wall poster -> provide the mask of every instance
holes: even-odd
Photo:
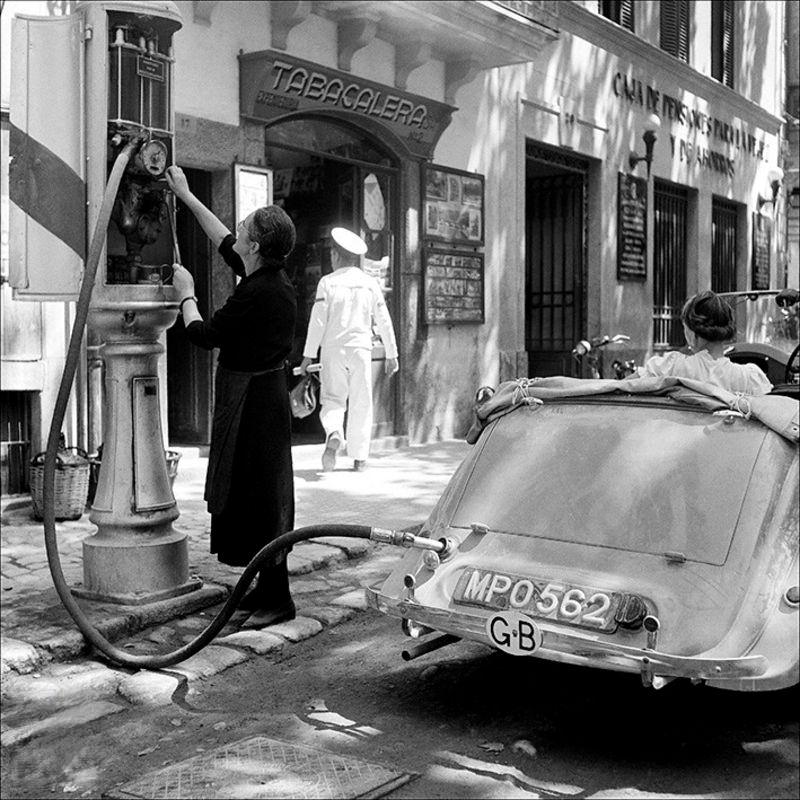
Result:
[[[618,177],[617,240],[617,280],[636,279],[647,279],[647,183],[645,179],[619,173]]]
[[[425,164],[423,168],[423,184],[425,193],[423,223],[423,234],[426,239],[447,244],[461,244],[479,246],[484,244],[484,176],[440,166]]]
[[[752,290],[764,290],[770,288],[770,252],[771,230],[771,220],[756,211],[753,216],[752,280]]]
[[[425,323],[433,324],[483,323],[485,319],[484,308],[484,254],[464,251],[425,248],[423,252],[424,287],[424,303]]]

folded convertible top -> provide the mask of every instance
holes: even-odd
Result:
[[[799,403],[793,398],[775,395],[753,396],[730,392],[715,385],[683,377],[631,377],[623,380],[607,379],[583,379],[564,376],[539,378],[520,378],[502,383],[491,398],[475,406],[475,418],[465,440],[472,445],[477,441],[484,427],[494,420],[520,407],[556,399],[607,394],[648,395],[667,396],[678,402],[701,407],[709,411],[730,410],[740,412],[749,418],[755,418],[785,438],[795,443],[800,440]]]

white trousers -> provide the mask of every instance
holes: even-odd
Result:
[[[336,430],[344,434],[347,444],[347,454],[355,460],[367,460],[369,453],[373,416],[372,389],[371,349],[348,347],[322,347],[320,361],[322,366],[320,400],[320,419],[327,437]],[[347,429],[343,430],[346,407],[348,412]]]

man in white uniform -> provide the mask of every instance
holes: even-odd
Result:
[[[331,255],[333,272],[320,278],[310,319],[300,368],[304,375],[320,348],[321,377],[320,419],[326,434],[326,444],[322,459],[323,471],[334,470],[338,450],[346,439],[348,455],[354,459],[354,469],[361,472],[366,466],[370,444],[373,417],[371,359],[372,349],[372,325],[374,320],[385,350],[385,371],[388,376],[398,371],[397,347],[391,319],[379,283],[361,269],[358,263],[367,250],[367,245],[358,235],[344,228],[336,227],[331,230]],[[347,431],[343,430],[346,407],[348,411]]]

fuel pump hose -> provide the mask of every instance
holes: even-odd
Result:
[[[43,473],[43,519],[45,544],[48,562],[55,588],[64,606],[87,641],[114,663],[127,667],[157,669],[178,663],[197,653],[211,641],[229,620],[262,564],[272,560],[277,553],[299,542],[323,536],[333,536],[370,539],[379,529],[358,525],[319,525],[300,528],[281,535],[261,549],[247,566],[222,608],[206,628],[192,641],[172,652],[145,656],[135,655],[116,647],[93,627],[73,596],[65,579],[57,548],[55,518],[55,472],[60,433],[81,351],[81,346],[98,265],[103,248],[106,232],[121,179],[129,161],[142,139],[140,135],[131,139],[123,148],[114,162],[102,202],[89,250],[76,307],[65,363],[49,431]]]

